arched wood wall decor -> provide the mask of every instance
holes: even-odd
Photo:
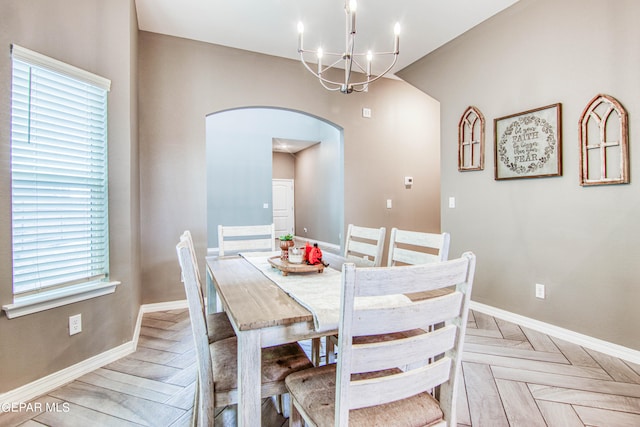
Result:
[[[581,115],[579,123],[580,157],[580,182],[582,186],[629,183],[628,127],[626,111],[616,99],[608,95],[600,94],[591,100]]]
[[[459,124],[458,161],[458,167],[459,171],[463,171],[484,170],[485,135],[485,119],[481,112],[474,106],[469,106],[461,118]]]

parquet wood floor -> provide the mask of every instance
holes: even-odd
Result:
[[[471,312],[463,360],[463,381],[458,400],[458,425],[462,427],[536,426],[567,427],[579,426],[640,427],[640,366],[583,348],[478,312]],[[145,314],[137,351],[32,401],[31,410],[0,414],[0,426],[40,427],[45,426],[169,426],[173,427],[186,426],[190,423],[195,382],[195,361],[188,312],[183,309]],[[262,426],[279,427],[287,425],[287,419],[277,413],[271,399],[266,399],[262,406]],[[215,427],[236,425],[236,405],[216,410]]]

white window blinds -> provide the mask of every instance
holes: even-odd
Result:
[[[12,49],[11,164],[12,182],[13,274],[14,294],[36,291],[54,286],[71,285],[108,277],[108,257],[109,251],[107,189],[107,91],[111,82],[103,78],[14,45]]]

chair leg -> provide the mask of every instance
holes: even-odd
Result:
[[[326,358],[327,364],[334,363],[335,361],[335,350],[334,343],[331,336],[327,336],[325,337],[326,343]]]
[[[290,397],[289,402],[289,427],[304,427],[304,422],[302,417],[295,406],[293,397]]]
[[[272,396],[272,399],[276,409],[277,414],[282,414],[284,409],[283,404],[283,396],[281,395],[274,395],[276,396]]]
[[[320,338],[313,338],[312,340],[311,355],[311,361],[315,367],[320,365],[320,351],[321,345]]]
[[[289,402],[290,398],[288,393],[272,396],[272,400],[274,404],[277,413],[281,415],[285,418],[289,418]]]
[[[281,395],[282,409],[282,414],[284,418],[289,418],[290,414],[290,397],[289,392],[285,394]]]

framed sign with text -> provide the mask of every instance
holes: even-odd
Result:
[[[494,119],[494,134],[495,180],[558,176],[562,175],[561,113],[561,103],[547,106],[500,118]]]

